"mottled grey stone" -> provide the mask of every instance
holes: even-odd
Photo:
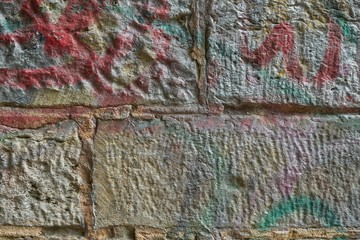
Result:
[[[66,121],[54,125],[50,125],[34,130],[18,130],[1,126],[0,133],[0,225],[50,226],[69,226],[78,225],[83,221],[82,216],[79,189],[81,180],[77,172],[78,162],[81,149],[81,142],[78,136],[76,123],[71,121]]]
[[[360,195],[360,175],[358,171],[360,162],[360,122],[358,117],[350,116],[306,117],[265,117],[260,116],[246,117],[225,117],[195,118],[187,121],[174,119],[145,121],[132,119],[120,121],[99,121],[95,141],[94,184],[96,226],[101,227],[121,225],[145,225],[160,227],[182,226],[248,228],[291,227],[355,227],[360,225],[360,211],[359,207]]]

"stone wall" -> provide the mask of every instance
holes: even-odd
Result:
[[[0,239],[60,240],[65,239],[158,240],[313,239],[360,239],[360,0],[354,0],[39,0],[1,0],[0,8]]]

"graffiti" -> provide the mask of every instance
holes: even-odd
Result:
[[[87,46],[87,45],[76,39],[77,32],[82,30],[90,25],[94,20],[99,11],[99,7],[97,3],[93,1],[70,1],[64,11],[57,24],[50,23],[49,15],[41,12],[41,1],[25,0],[21,10],[23,17],[29,19],[33,22],[28,29],[18,32],[0,35],[0,43],[10,45],[13,41],[20,44],[35,38],[45,39],[44,46],[44,50],[46,54],[52,57],[63,57],[67,54],[76,61],[64,66],[58,67],[57,66],[37,69],[1,69],[1,85],[8,85],[23,88],[38,87],[49,84],[62,85],[70,83],[75,84],[82,79],[81,75],[96,75],[92,82],[99,88],[105,88],[99,77],[94,70],[94,63],[90,60],[96,60],[97,56]],[[81,3],[85,8],[79,13],[74,13],[74,7]],[[118,45],[122,45],[119,38]],[[52,78],[56,76],[56,81]],[[103,58],[102,61],[107,61]]]
[[[200,131],[192,132],[186,129],[168,128],[167,131],[178,136],[181,141],[178,141],[178,145],[171,152],[179,151],[176,153],[181,155],[181,143],[186,142],[194,142],[203,147],[210,150],[197,152],[197,159],[207,159],[209,170],[204,166],[202,161],[192,162],[191,168],[187,174],[187,188],[179,220],[179,226],[185,226],[190,223],[183,220],[193,213],[189,211],[195,208],[200,210],[197,222],[189,222],[195,227],[211,232],[211,229],[220,226],[225,220],[227,216],[223,213],[234,213],[238,211],[237,207],[241,209],[240,205],[235,205],[233,199],[234,193],[243,190],[247,193],[242,196],[248,199],[249,208],[255,205],[266,205],[263,201],[265,196],[271,198],[274,196],[275,203],[281,199],[280,203],[276,203],[269,211],[261,210],[267,213],[259,219],[257,227],[264,230],[271,227],[279,227],[280,221],[288,219],[297,220],[301,221],[304,218],[298,216],[310,216],[320,222],[323,227],[340,227],[339,232],[341,236],[342,219],[339,217],[345,214],[340,212],[325,202],[319,197],[309,197],[313,194],[301,195],[296,194],[304,194],[302,190],[296,184],[299,180],[297,167],[290,164],[289,169],[282,171],[281,164],[270,173],[267,181],[262,182],[254,176],[254,179],[236,173],[230,156],[231,148],[228,143],[231,134],[223,134],[226,149],[221,145],[217,145],[211,140],[206,141],[207,137],[212,134]],[[268,123],[279,128],[283,127],[287,130],[286,135],[298,134],[296,131],[292,132],[294,127],[293,122],[281,119],[264,118]],[[209,120],[198,123],[192,123],[195,129],[203,127],[206,129],[212,129],[212,125],[216,129],[224,123]],[[199,201],[202,189],[198,186],[204,187],[211,182],[211,196],[206,203],[199,204]],[[313,124],[308,125],[301,125],[300,129],[303,134],[310,133],[317,131]],[[236,226],[242,226],[243,220],[235,214],[232,219],[232,224]],[[253,130],[257,128],[255,123],[247,119],[244,124],[250,125]],[[212,177],[208,179],[200,174],[207,171],[212,172]],[[307,161],[307,157],[303,156],[301,162],[304,162],[304,166],[310,165]],[[253,171],[249,170],[249,175],[255,175]],[[293,190],[295,188],[299,191],[294,195]],[[309,177],[305,182],[310,184]],[[246,168],[238,167],[247,172]],[[301,167],[303,173],[306,167]],[[310,175],[314,172],[309,169]],[[331,175],[328,171],[324,170],[327,174]],[[306,192],[307,183],[304,186]],[[246,152],[248,149],[241,149]],[[242,146],[238,142],[237,146]],[[308,224],[305,219],[304,224]],[[239,216],[243,213],[238,212]],[[277,156],[276,160],[280,161]]]
[[[249,51],[248,47],[248,41],[246,35],[244,38],[244,44],[241,48],[245,59],[255,65],[262,66],[268,65],[273,58],[279,53],[283,53],[286,70],[290,78],[297,80],[301,82],[307,81],[299,60],[296,55],[295,48],[295,36],[294,31],[291,25],[287,23],[281,23],[274,27],[270,34],[266,38],[262,44],[254,51]],[[327,81],[332,80],[338,77],[340,70],[341,34],[341,27],[332,20],[329,25],[328,40],[328,45],[320,68],[316,75],[311,80],[319,84],[322,84]]]
[[[43,0],[25,0],[22,5],[21,12],[24,21],[31,22],[27,28],[13,32],[0,34],[0,43],[8,46],[14,43],[21,44],[37,39],[44,41],[43,48],[46,55],[54,59],[65,59],[65,64],[32,69],[26,68],[22,69],[12,68],[8,68],[0,69],[0,84],[16,88],[27,89],[31,88],[52,87],[60,87],[77,84],[86,80],[93,85],[95,92],[99,93],[103,92],[112,93],[114,90],[111,74],[113,63],[116,59],[123,58],[134,48],[136,43],[134,34],[130,32],[121,33],[112,42],[104,55],[99,54],[87,43],[81,39],[81,34],[97,21],[101,12],[101,9],[105,8],[106,2],[99,3],[94,0],[72,0],[68,1],[57,22],[53,23],[50,18],[49,14],[42,11]],[[143,21],[143,23],[131,22],[134,27],[149,34],[153,42],[153,49],[155,53],[153,62],[160,62],[169,61],[167,54],[171,39],[163,30],[153,27],[150,22]],[[149,18],[156,18],[167,19],[169,12],[169,4],[164,0],[162,6],[155,9],[147,4],[138,4],[142,11],[146,11],[153,14]],[[134,82],[137,87],[143,89],[147,87],[140,75]],[[124,86],[124,92],[133,88],[129,84]]]
[[[341,8],[327,5],[328,1],[317,1],[311,0],[307,2],[297,1],[290,2],[282,1],[264,1],[258,2],[246,1],[242,4],[233,4],[227,3],[217,4],[214,12],[218,19],[215,25],[212,36],[208,40],[211,57],[207,65],[209,69],[207,79],[211,94],[217,100],[230,102],[234,104],[240,99],[251,102],[258,102],[269,101],[275,103],[286,101],[288,103],[300,105],[328,105],[331,99],[336,104],[358,101],[356,91],[347,90],[342,86],[356,85],[359,77],[360,64],[357,21],[351,13],[353,8],[343,1],[345,6]],[[224,9],[236,9],[239,14],[228,13],[222,14]],[[298,10],[303,8],[304,14],[296,14]]]
[[[187,43],[189,42],[191,37],[188,32],[179,26],[169,21],[169,17],[168,8],[166,11],[164,8],[163,12],[165,11],[168,13],[162,17],[158,18],[152,19],[152,25],[157,28],[163,30],[165,33],[177,38],[178,38],[181,43]],[[124,17],[129,21],[134,21],[140,23],[146,23],[146,19],[143,15],[137,14],[136,9],[135,9],[131,7],[120,5],[108,5],[107,8],[108,9],[112,12],[117,14],[121,14]],[[148,15],[148,13],[144,15]]]
[[[284,22],[275,27],[258,49],[251,52],[248,48],[246,36],[241,48],[234,47],[211,36],[206,37],[203,32],[195,32],[196,37],[192,38],[186,28],[175,23],[170,18],[170,7],[167,1],[160,1],[157,7],[140,2],[133,6],[119,5],[113,5],[105,1],[97,1],[73,0],[66,3],[65,9],[61,11],[57,22],[52,21],[51,16],[43,10],[44,0],[25,0],[22,5],[21,16],[24,22],[29,23],[27,27],[19,29],[16,22],[8,22],[0,18],[2,25],[2,35],[0,35],[0,43],[9,47],[15,44],[20,44],[32,41],[43,43],[43,49],[46,56],[56,60],[54,64],[46,67],[24,68],[17,67],[0,69],[1,76],[0,85],[23,89],[50,87],[56,88],[85,83],[90,83],[97,94],[104,92],[114,94],[116,98],[124,99],[124,103],[133,101],[149,88],[149,78],[160,79],[163,75],[164,70],[160,65],[165,64],[172,65],[174,61],[168,54],[171,42],[174,38],[181,44],[191,45],[191,41],[209,42],[210,50],[227,58],[234,55],[239,55],[256,66],[266,66],[277,54],[284,54],[285,69],[290,78],[300,82],[307,81],[313,81],[321,85],[325,82],[336,79],[341,73],[340,53],[342,37],[347,39],[351,42],[357,42],[357,35],[345,19],[338,16],[331,16],[328,34],[328,43],[322,63],[316,75],[309,79],[306,75],[295,52],[295,34],[291,25]],[[99,54],[92,44],[82,38],[82,34],[99,21],[100,16],[103,11],[109,11],[122,16],[128,21],[130,27],[124,30],[108,43],[105,54]],[[130,28],[143,33],[150,38],[152,43],[149,62],[130,78],[126,80],[118,80],[112,74],[114,63],[121,61],[126,62],[128,56],[140,50],[142,43],[138,43],[136,34]],[[284,89],[280,91],[286,95],[290,95],[305,104],[318,100],[308,98],[305,90],[301,92],[301,86],[296,86],[291,83],[296,89]],[[213,59],[209,62],[208,83],[210,87],[214,87],[219,81],[219,64]],[[111,103],[114,99],[109,95],[102,99],[104,104]],[[269,84],[275,86],[278,79]],[[282,79],[283,84],[288,80]]]
[[[208,228],[208,229],[214,226],[216,226],[217,222],[220,222],[221,213],[224,209],[227,204],[226,198],[224,198],[226,186],[227,182],[226,181],[226,177],[229,173],[229,169],[226,168],[226,162],[222,152],[219,148],[214,147],[213,152],[214,156],[212,159],[215,173],[214,188],[214,195],[211,201],[207,207],[203,212],[201,216],[200,221],[202,226]]]
[[[25,0],[21,10],[23,19],[33,22],[25,29],[13,32],[16,28],[6,23],[2,24],[4,30],[0,38],[0,43],[9,45],[15,42],[20,43],[27,42],[33,39],[43,39],[45,53],[52,58],[62,58],[67,59],[65,65],[31,69],[1,69],[1,84],[24,89],[35,87],[39,88],[49,86],[60,86],[73,85],[86,80],[92,83],[97,92],[113,92],[111,72],[112,63],[118,58],[124,58],[136,45],[134,33],[119,34],[110,45],[105,56],[101,56],[87,43],[81,39],[81,33],[97,21],[102,9],[107,9],[122,15],[129,20],[132,25],[150,34],[153,40],[156,54],[156,61],[171,61],[167,56],[171,40],[174,36],[182,43],[188,44],[191,39],[187,31],[169,21],[169,4],[165,1],[161,1],[162,7],[155,7],[148,4],[139,3],[134,7],[128,7],[117,5],[110,5],[105,2],[99,3],[95,1],[73,0],[68,2],[57,23],[51,21],[48,13],[41,11],[43,0]],[[308,80],[295,53],[295,36],[293,28],[290,24],[284,22],[274,27],[260,47],[253,51],[249,51],[246,35],[241,50],[242,57],[256,66],[265,66],[279,53],[284,54],[285,68],[290,78],[302,82]],[[340,72],[340,56],[342,35],[351,41],[357,41],[356,35],[344,19],[334,17],[329,23],[328,44],[321,66],[317,73],[311,80],[320,84],[338,77]],[[218,41],[210,36],[209,42],[217,53],[226,56],[238,53],[239,50]],[[145,89],[147,84],[140,76],[134,85],[141,89]],[[200,41],[206,40],[204,34],[198,33]],[[126,86],[129,91],[135,92],[134,87]],[[210,85],[217,81],[210,76]],[[82,5],[81,12],[77,10]]]
[[[280,78],[276,76],[266,69],[261,69],[258,74],[261,79],[265,79],[267,82],[268,87],[275,89],[280,93],[285,95],[286,96],[291,96],[295,97],[298,101],[300,103],[305,105],[314,103],[319,101],[321,100],[317,99],[308,93],[308,92],[301,88],[301,86],[297,83],[293,81],[289,81],[285,78]]]
[[[319,199],[312,199],[306,196],[301,196],[297,197],[291,197],[283,201],[272,208],[259,222],[258,226],[262,229],[266,229],[275,226],[277,222],[284,218],[289,217],[295,213],[301,211],[303,211],[317,219],[321,220],[325,227],[329,227],[340,226],[340,219],[338,215],[326,204]]]
[[[306,12],[311,11],[311,5],[314,4],[316,10],[314,14],[322,14],[324,16],[316,18],[308,24],[305,24],[309,29],[314,28],[313,24],[323,27],[325,26],[325,21],[328,21],[327,44],[323,58],[317,73],[312,77],[308,77],[304,71],[300,60],[296,52],[295,33],[294,27],[288,21],[292,18],[288,15],[287,8],[289,7],[287,1],[280,1],[275,3],[269,2],[270,10],[276,12],[281,22],[273,28],[262,43],[254,50],[250,51],[248,42],[247,35],[244,35],[241,47],[242,55],[245,60],[256,66],[263,67],[268,65],[277,55],[282,54],[284,62],[284,68],[290,79],[295,80],[301,83],[308,81],[316,83],[321,86],[328,81],[334,80],[341,75],[341,50],[343,46],[342,42],[345,38],[349,42],[355,44],[359,50],[358,34],[354,28],[349,22],[351,22],[351,18],[346,11],[350,11],[349,3],[346,0],[341,8],[335,1],[311,1],[304,5]],[[301,35],[304,31],[303,27],[298,27]],[[299,7],[302,4],[298,3]],[[283,9],[279,12],[277,11]]]
[[[313,199],[307,196],[293,196],[282,201],[270,209],[261,219],[258,224],[258,227],[263,230],[269,229],[269,228],[277,226],[278,222],[295,214],[301,212],[307,215],[310,215],[321,221],[325,227],[340,227],[341,223],[340,218],[337,213],[333,211],[329,205],[317,198]],[[337,237],[333,239],[342,240],[347,239],[342,237]]]

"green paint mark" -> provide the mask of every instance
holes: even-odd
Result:
[[[223,150],[219,146],[214,143],[208,142],[201,142],[201,139],[208,139],[207,133],[199,132],[193,132],[185,128],[179,128],[169,123],[166,127],[166,133],[172,135],[176,135],[179,139],[183,139],[184,142],[189,142],[194,143],[195,146],[199,147],[197,154],[199,154],[198,159],[206,159],[210,161],[209,164],[212,168],[214,172],[214,176],[213,185],[214,183],[213,195],[210,202],[202,210],[199,217],[198,221],[193,223],[196,228],[209,230],[216,226],[216,222],[218,218],[218,214],[222,206],[224,206],[227,204],[226,193],[227,184],[226,177],[230,175],[225,159],[225,155]],[[191,176],[189,176],[189,180],[192,184],[198,179],[191,179]],[[198,163],[194,162],[194,169],[198,168],[197,164]],[[188,197],[194,197],[193,195]]]
[[[316,99],[306,91],[302,89],[299,85],[294,82],[284,78],[275,77],[265,69],[264,68],[259,71],[259,75],[262,80],[267,82],[269,87],[276,90],[281,94],[286,96],[290,98],[295,98],[299,104],[307,105],[316,102],[317,99]]]
[[[340,27],[342,32],[343,36],[345,36],[350,42],[358,44],[358,37],[356,33],[353,28],[349,25],[345,19],[340,18],[336,18],[335,20],[337,24],[339,24]]]
[[[107,9],[113,12],[115,12],[122,15],[123,16],[129,19],[133,19],[136,18],[135,12],[133,8],[127,6],[117,5],[109,5],[108,4]]]
[[[317,219],[322,221],[322,222],[325,227],[331,227],[340,226],[340,218],[327,204],[316,198],[312,199],[307,196],[301,196],[299,197],[291,197],[277,205],[268,212],[260,221],[258,225],[260,229],[267,229],[276,226],[277,222],[287,217],[289,217],[294,213],[302,211],[309,215],[313,216]]]
[[[222,209],[229,205],[229,201],[227,195],[229,187],[229,181],[228,177],[232,175],[230,171],[229,164],[231,164],[231,160],[227,165],[227,153],[221,147],[216,144],[210,144],[208,148],[212,151],[206,153],[210,155],[203,156],[208,159],[211,160],[211,164],[215,174],[214,185],[214,194],[211,201],[200,216],[200,222],[202,226],[208,229],[215,227],[219,219],[219,212],[220,214],[224,211]],[[242,186],[236,186],[237,189]]]
[[[17,30],[20,26],[21,25],[17,23],[13,23],[8,21],[4,18],[2,18],[4,17],[0,18],[0,22],[1,30],[2,33],[11,33]]]
[[[341,226],[340,222],[340,218],[337,213],[332,210],[331,207],[319,199],[312,199],[307,196],[295,196],[285,200],[274,207],[259,221],[258,227],[263,230],[268,229],[272,227],[276,227],[276,223],[288,217],[290,217],[294,214],[298,212],[304,212],[305,214],[310,215],[321,221],[325,227],[337,227]],[[333,240],[345,240],[348,238],[342,237],[337,237]]]
[[[182,43],[188,43],[191,39],[191,37],[186,30],[177,24],[176,24],[169,22],[155,20],[151,22],[152,26],[164,31],[164,33],[168,34],[179,40]],[[140,15],[136,14],[136,12],[133,7],[118,5],[108,5],[107,8],[109,11],[114,12],[118,14],[120,14],[128,20],[131,21],[135,21],[140,23],[144,23],[147,21]]]
[[[205,209],[203,214],[201,214],[200,220],[201,224],[207,228],[211,228],[211,227],[215,226],[217,217],[217,210],[221,204],[219,201],[224,198],[225,193],[224,192],[224,187],[225,181],[224,177],[227,173],[226,169],[226,165],[224,155],[217,146],[211,146],[212,152],[211,157],[207,157],[212,160],[212,163],[215,169],[215,179],[214,196],[211,201],[208,207]]]
[[[211,52],[212,51],[214,51],[214,53],[219,54],[225,57],[229,57],[229,58],[233,56],[240,55],[240,50],[232,46],[225,41],[215,41],[214,39],[210,39]]]
[[[166,23],[162,21],[154,21],[153,24],[153,26],[164,31],[164,33],[165,33],[172,36],[177,39],[182,43],[188,43],[191,41],[191,37],[189,33],[183,28],[181,26],[169,23]]]
[[[145,19],[141,16],[137,14],[133,7],[118,5],[109,5],[105,8],[111,12],[122,15],[124,17],[129,21],[135,21],[140,23],[144,23],[145,21]]]
[[[334,18],[336,23],[341,27],[342,35],[346,37],[349,41],[354,43],[359,44],[358,35],[351,26],[350,26],[346,20],[347,17],[345,13],[339,10],[337,10],[337,5],[335,1],[331,0],[323,0],[323,2],[327,9],[330,15],[330,16]]]

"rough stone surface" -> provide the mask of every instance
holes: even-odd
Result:
[[[0,0],[0,239],[58,240],[62,239],[115,240],[216,240],[253,239],[360,239],[360,0],[62,0]]]
[[[79,187],[81,180],[77,173],[78,161],[81,149],[81,143],[78,136],[76,123],[71,121],[65,121],[54,125],[50,125],[34,130],[19,130],[7,127],[0,126],[0,196],[1,201],[0,210],[0,225],[47,226],[69,226],[78,225],[82,222],[82,217],[79,192]]]
[[[198,76],[196,63],[190,56],[192,45],[192,34],[188,27],[194,16],[190,0],[180,0],[122,1],[118,0],[102,1],[77,0],[73,1],[54,0],[29,0],[13,1],[1,1],[0,10],[0,103],[36,106],[71,105],[81,105],[104,106],[133,103],[158,103],[175,104],[196,102],[197,95],[196,84]]]
[[[183,120],[170,118],[163,120],[156,119],[150,121],[131,119],[120,121],[99,121],[95,141],[94,183],[96,227],[116,226],[120,224],[131,225],[145,225],[163,228],[173,226],[226,227],[267,229],[274,227],[356,227],[360,226],[359,192],[360,175],[358,171],[360,162],[360,119],[355,116],[344,115],[323,117],[272,117],[260,116],[193,118]]]
[[[137,228],[135,234],[135,236],[136,240],[152,240],[161,239],[165,239],[166,235],[166,231],[162,229],[146,228]]]
[[[210,37],[207,39],[209,43],[208,82],[212,101],[235,106],[245,102],[258,103],[296,104],[302,105],[360,107],[359,81],[360,77],[360,47],[359,36],[360,2],[344,0],[274,1],[269,0],[259,1],[241,1],[213,1],[212,14],[209,18]]]

